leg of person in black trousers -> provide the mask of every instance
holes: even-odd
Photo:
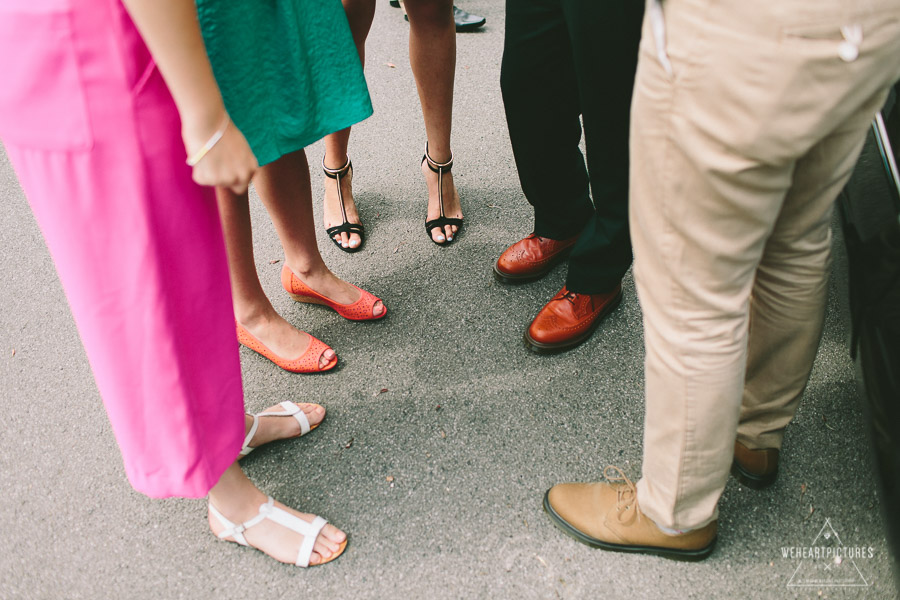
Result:
[[[538,279],[568,255],[569,272],[564,288],[540,311],[525,334],[526,344],[538,353],[570,349],[586,340],[604,317],[621,299],[620,281],[632,262],[627,216],[629,114],[643,11],[642,0],[507,0],[506,34],[501,76],[501,83],[511,142],[523,191],[535,212],[534,232],[508,248],[493,267],[497,278],[511,284]],[[583,129],[587,152],[587,166],[578,145]]]

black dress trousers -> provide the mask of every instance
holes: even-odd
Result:
[[[523,191],[535,212],[534,232],[541,237],[564,239],[580,235],[569,259],[567,287],[575,293],[606,293],[615,287],[632,263],[628,221],[628,141],[630,104],[635,75],[644,5],[642,0],[507,0],[505,41],[501,73],[501,85],[511,142]],[[584,131],[587,165],[578,145]]]

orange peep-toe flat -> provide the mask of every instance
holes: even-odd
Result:
[[[310,342],[306,350],[299,358],[291,360],[278,356],[240,324],[236,323],[237,336],[239,343],[260,354],[281,368],[290,372],[299,373],[316,373],[330,370],[335,367],[338,361],[337,355],[323,367],[319,367],[319,360],[323,354],[330,346],[310,335]]]
[[[372,294],[354,285],[362,294],[356,302],[349,304],[338,303],[313,290],[297,277],[288,266],[284,265],[282,271],[282,283],[285,290],[295,301],[323,305],[335,310],[339,315],[349,320],[360,321],[382,319],[387,313],[387,309],[382,300]],[[373,315],[374,304],[379,301],[383,302],[383,312],[378,316]]]

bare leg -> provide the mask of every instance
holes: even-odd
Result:
[[[428,153],[434,161],[442,163],[451,159],[451,133],[453,94],[456,58],[456,36],[452,8],[452,0],[407,0],[404,4],[410,23],[410,61],[420,98],[428,142]],[[451,173],[443,176],[444,216],[462,218],[461,206]],[[429,197],[427,219],[432,220],[440,216],[438,196],[438,176],[423,163],[422,169],[428,185]],[[438,242],[443,242],[445,237],[452,238],[458,227],[447,225],[442,232],[438,227],[431,231],[433,239]]]
[[[361,63],[365,65],[365,42],[373,21],[376,4],[375,0],[343,0],[343,4]],[[330,169],[338,169],[346,164],[351,127],[325,136],[325,150],[324,165]],[[342,220],[335,180],[325,177],[324,222],[326,228],[342,224]],[[342,191],[348,220],[352,223],[361,223],[352,194],[352,183],[350,178],[342,179]],[[344,247],[357,247],[361,241],[358,234],[341,233],[334,236]]]
[[[310,342],[310,336],[294,327],[277,314],[265,294],[259,281],[254,260],[248,194],[237,195],[225,188],[217,188],[217,198],[225,235],[234,308],[236,320],[277,355],[287,358],[297,358],[305,352]],[[319,359],[322,368],[334,359],[335,353],[329,348]]]
[[[285,155],[260,169],[254,180],[256,188],[269,213],[278,234],[285,254],[287,266],[305,283],[314,290],[337,302],[346,304],[354,302],[360,298],[359,290],[333,274],[324,263],[317,247],[314,228],[309,170],[304,150]],[[377,317],[384,309],[380,301],[374,305],[373,314]]]
[[[233,523],[242,523],[256,516],[259,511],[259,507],[267,501],[267,498],[245,475],[235,462],[229,467],[209,493],[209,502]],[[244,535],[248,543],[281,562],[292,563],[295,559],[304,537],[270,520],[266,519],[245,531]],[[310,561],[311,565],[318,564],[332,556],[346,538],[345,533],[328,523],[322,530],[316,540]],[[279,502],[277,506],[308,522],[313,521],[314,515],[300,513],[286,507]],[[210,529],[216,534],[224,529],[217,519],[210,514],[209,519]]]

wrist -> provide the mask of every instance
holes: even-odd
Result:
[[[198,152],[229,120],[227,113],[223,105],[219,104],[218,106],[210,107],[206,109],[194,111],[183,111],[182,116],[182,137],[187,155],[191,156]]]

